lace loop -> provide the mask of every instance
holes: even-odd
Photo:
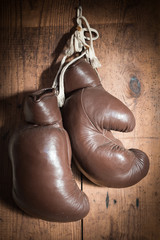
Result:
[[[87,20],[83,15],[82,17],[82,7],[80,6],[77,10],[77,26],[76,30],[72,35],[70,41],[69,47],[65,50],[65,55],[61,61],[60,66],[53,83],[52,88],[56,88],[54,89],[58,90],[58,78],[59,80],[59,92],[57,96],[58,100],[58,103],[59,107],[62,107],[64,103],[65,99],[64,86],[64,76],[65,72],[70,65],[75,62],[79,59],[85,56],[87,61],[91,64],[94,69],[99,68],[101,65],[97,57],[96,57],[93,45],[93,41],[97,39],[98,39],[99,35],[97,30],[90,27],[90,26]],[[76,53],[80,53],[80,56],[79,56],[75,58],[65,65],[65,63],[68,57],[72,57],[71,56]],[[89,37],[85,37],[85,32],[89,32]],[[86,24],[86,28],[82,26],[82,21]],[[95,36],[93,38],[93,32]],[[89,41],[89,44],[85,41]]]

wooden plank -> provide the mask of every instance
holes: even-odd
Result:
[[[54,1],[48,0],[34,0],[36,1],[30,0],[21,1],[19,0],[3,0],[1,1],[3,12],[2,12],[3,20],[3,26],[7,27],[18,28],[22,26],[23,24],[23,27],[45,27],[58,26],[64,27],[64,31],[68,30],[69,32],[70,28],[67,29],[68,25],[72,27],[73,21],[74,16],[75,18],[75,9],[78,5],[78,1],[74,0],[69,0],[71,1],[65,0]],[[4,15],[3,13],[7,13]]]
[[[102,1],[95,1],[91,8],[92,1],[81,1],[85,8],[85,16],[92,21],[93,16],[96,16],[97,23],[103,17],[104,25],[92,24],[100,33],[100,38],[95,44],[95,50],[102,64],[102,68],[98,70],[102,79],[102,83],[106,90],[120,99],[132,110],[136,118],[136,127],[134,131],[130,133],[113,133],[116,137],[123,141],[124,145],[128,148],[134,147],[139,148],[146,152],[149,156],[151,165],[147,177],[135,186],[124,189],[112,189],[95,186],[85,179],[83,186],[84,191],[87,192],[90,200],[91,208],[89,215],[83,220],[83,236],[85,240],[115,239],[132,240],[160,240],[160,180],[159,182],[160,167],[159,163],[160,157],[160,130],[159,126],[160,112],[160,105],[159,101],[160,97],[160,59],[159,54],[160,50],[159,25],[159,4],[157,0],[153,3],[146,1]],[[133,79],[139,82],[141,90],[138,85],[130,85]]]
[[[23,120],[22,111],[23,100],[26,93],[42,87],[51,87],[55,71],[54,66],[52,54],[64,33],[63,21],[65,21],[67,26],[72,25],[72,17],[71,0],[64,18],[63,15],[64,7],[66,7],[66,1],[57,2],[49,1],[21,1],[15,0],[13,1],[1,1],[2,10],[1,21],[2,26],[1,33],[0,56],[0,117],[0,207],[0,240],[7,240],[13,239],[15,240],[32,239],[38,240],[42,239],[69,240],[81,240],[81,221],[70,223],[53,223],[29,217],[17,208],[13,202],[11,194],[12,182],[11,164],[8,158],[8,140],[11,133]],[[46,15],[51,20],[48,26],[41,24],[45,19]],[[30,13],[27,7],[29,3],[33,5],[33,12],[30,19]],[[79,185],[81,181],[79,175],[74,169],[75,177]],[[59,51],[63,48],[60,43]],[[26,25],[25,18],[29,18]],[[42,4],[44,5],[42,12]]]
[[[126,5],[121,1],[116,1],[96,0],[92,1],[66,0],[53,1],[49,0],[34,0],[36,1],[30,0],[21,1],[19,0],[15,1],[7,0],[2,0],[3,8],[9,13],[3,17],[3,26],[14,27],[21,27],[21,20],[24,27],[43,27],[60,26],[64,27],[64,31],[68,30],[69,31],[73,24],[73,18],[75,18],[75,9],[80,3],[83,8],[83,15],[88,17],[87,18],[91,24],[98,24],[100,25],[113,23],[115,24],[119,23],[124,22],[123,15],[122,17],[123,11],[119,11],[120,9],[125,10]],[[134,19],[134,15],[130,14],[125,16],[125,22],[130,23]],[[132,8],[133,3],[129,3],[127,7]],[[98,15],[98,18],[94,17]],[[116,14],[118,10],[118,15]],[[105,17],[107,13],[107,18]]]

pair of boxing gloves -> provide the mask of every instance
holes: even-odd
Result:
[[[43,89],[29,95],[26,99],[24,105],[24,113],[26,125],[14,133],[10,140],[9,149],[9,153],[12,164],[13,172],[13,197],[17,205],[27,213],[33,216],[46,220],[60,222],[67,222],[79,220],[86,216],[89,211],[89,204],[88,197],[78,188],[71,170],[71,155],[82,173],[95,184],[115,188],[127,187],[135,184],[141,180],[147,173],[149,168],[149,161],[147,155],[143,152],[137,149],[125,149],[121,141],[113,137],[111,130],[126,132],[132,131],[135,126],[135,119],[131,111],[120,101],[103,89],[97,74],[90,64],[83,59],[81,59],[71,65],[67,70],[64,77],[65,91],[66,98],[65,103],[62,109],[62,117],[58,107],[56,94],[54,89]]]

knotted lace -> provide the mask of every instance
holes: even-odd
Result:
[[[85,56],[86,60],[91,64],[94,69],[99,68],[101,65],[95,54],[94,48],[93,45],[93,40],[94,40],[98,39],[99,35],[97,30],[90,27],[90,26],[87,20],[83,15],[82,17],[82,7],[77,8],[77,26],[76,30],[72,35],[70,41],[69,47],[65,50],[65,54],[61,61],[60,66],[53,83],[52,88],[54,88],[57,90],[58,94],[57,96],[58,102],[59,107],[62,107],[64,103],[65,99],[64,86],[64,76],[65,72],[69,66],[81,58]],[[81,54],[77,57],[76,57],[69,62],[65,65],[66,60],[70,57],[76,53],[80,53]],[[89,37],[85,37],[85,32],[89,32]],[[85,29],[82,25],[82,21],[84,21],[86,27]],[[59,92],[58,89],[58,79],[59,81]],[[87,41],[85,40],[89,41],[89,44],[85,42]],[[92,32],[95,36],[93,37]]]

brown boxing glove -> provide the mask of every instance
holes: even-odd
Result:
[[[24,113],[27,124],[13,135],[10,141],[9,148],[9,153],[12,164],[13,172],[13,198],[18,206],[30,215],[50,221],[63,222],[67,222],[79,220],[86,216],[89,210],[89,204],[87,196],[79,189],[74,179],[71,169],[71,152],[70,143],[67,132],[64,129],[62,123],[61,114],[57,105],[57,99],[55,95],[54,89],[43,89],[41,90],[29,95],[26,99],[24,106]]]
[[[80,59],[66,70],[64,77],[64,83],[66,96],[67,98],[62,110],[63,114],[64,127],[68,131],[71,142],[72,150],[76,164],[85,176],[98,185],[117,188],[127,187],[137,183],[147,174],[149,167],[149,159],[145,153],[137,149],[125,149],[122,143],[112,135],[111,130],[126,132],[132,131],[135,126],[135,118],[131,112],[123,103],[103,89],[96,71],[92,67],[92,66],[83,59]]]

